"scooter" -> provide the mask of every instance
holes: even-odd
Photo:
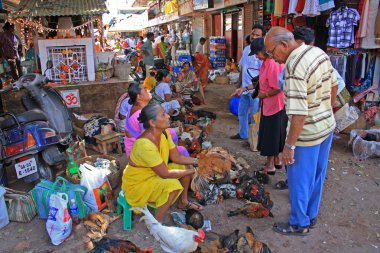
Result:
[[[16,115],[12,113],[8,112],[0,114],[0,184],[5,184],[5,176],[4,176],[5,167],[10,167],[14,168],[18,179],[22,178],[25,182],[29,183],[41,178],[54,181],[55,177],[55,173],[52,167],[58,165],[66,160],[65,150],[70,142],[71,135],[73,131],[73,126],[68,109],[63,99],[53,88],[46,86],[48,79],[40,74],[27,74],[11,85],[5,88],[0,90],[0,94],[12,91],[18,92],[23,89],[26,89],[26,94],[22,99],[26,112]]]

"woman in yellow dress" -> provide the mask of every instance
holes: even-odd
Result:
[[[181,155],[178,151],[167,129],[169,126],[170,120],[169,116],[160,105],[148,105],[142,109],[139,120],[143,125],[145,130],[135,142],[133,145],[128,164],[123,173],[122,184],[122,189],[127,200],[131,206],[144,207],[146,204],[157,209],[155,216],[158,221],[162,221],[170,206],[179,198],[178,204],[178,208],[185,209],[192,209],[203,210],[202,205],[188,201],[187,194],[192,175],[196,172],[193,166],[197,166],[198,159]],[[169,157],[171,162],[169,164]]]

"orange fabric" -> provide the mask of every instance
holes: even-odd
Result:
[[[100,42],[95,42],[95,52],[102,52],[102,50]]]
[[[195,72],[197,76],[201,81],[202,87],[204,88],[207,86],[208,82],[208,72],[211,66],[208,57],[205,55],[203,55],[198,52],[195,55]]]

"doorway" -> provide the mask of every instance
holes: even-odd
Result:
[[[227,49],[226,56],[231,58],[237,61],[241,58],[242,52],[243,30],[243,13],[240,9],[240,11],[237,11],[229,13],[225,13],[224,16],[224,35],[226,39],[226,43]]]

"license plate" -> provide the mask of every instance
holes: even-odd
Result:
[[[15,164],[15,167],[18,180],[19,179],[37,172],[37,167],[36,163],[35,158],[31,158],[24,161]]]

